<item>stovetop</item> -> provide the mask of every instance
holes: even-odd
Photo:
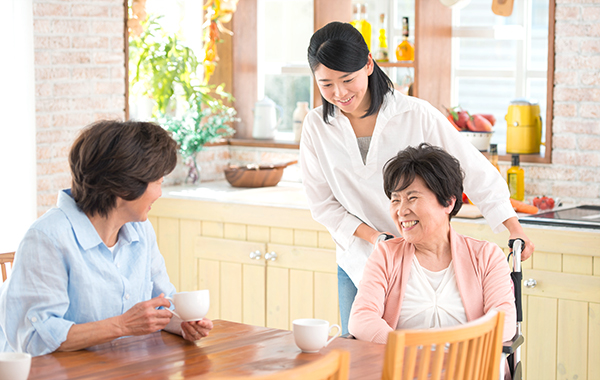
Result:
[[[524,216],[519,218],[520,222],[524,223],[573,227],[578,227],[600,229],[600,206],[588,205],[582,205],[575,207],[543,212],[533,215]]]

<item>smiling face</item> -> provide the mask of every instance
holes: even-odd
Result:
[[[146,191],[138,198],[129,202],[118,197],[117,209],[125,220],[129,222],[141,222],[147,220],[148,213],[151,209],[151,205],[162,195],[162,191],[161,186],[164,179],[162,178],[156,181],[148,183]]]
[[[371,101],[368,86],[368,77],[373,73],[373,61],[369,53],[368,63],[361,69],[357,71],[349,73],[333,70],[321,64],[314,71],[314,75],[318,85],[321,94],[325,100],[341,109],[344,114],[356,117],[362,117],[369,107]]]
[[[449,228],[449,216],[454,206],[454,198],[450,201],[448,206],[442,206],[439,202],[434,192],[429,189],[425,182],[420,176],[416,176],[414,180],[405,190],[391,192],[390,214],[402,236],[409,242],[417,245],[432,243],[442,239],[447,239]]]

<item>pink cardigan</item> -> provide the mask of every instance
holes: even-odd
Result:
[[[404,293],[409,276],[415,251],[414,245],[407,242],[402,238],[397,238],[379,244],[368,260],[352,308],[349,323],[349,332],[358,339],[381,343],[386,343],[389,332],[395,329],[399,319]],[[510,340],[514,335],[516,330],[516,309],[514,303],[513,285],[510,276],[510,270],[504,254],[496,244],[478,240],[458,234],[451,227],[450,232],[451,251],[458,289],[465,309],[465,313],[468,321],[477,319],[492,309],[498,309],[505,312],[505,321],[503,337],[504,341]]]

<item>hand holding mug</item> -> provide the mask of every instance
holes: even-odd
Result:
[[[183,322],[181,324],[181,329],[183,338],[189,341],[194,342],[209,335],[209,331],[213,328],[213,324],[211,320],[205,318],[199,321]]]
[[[169,302],[162,295],[136,304],[131,308],[119,317],[121,326],[123,327],[122,336],[133,335],[145,335],[163,329],[171,321],[172,313],[168,310],[156,309],[160,307],[170,307]]]
[[[196,290],[198,291],[182,292],[174,294],[173,297],[166,297],[164,298],[172,302],[175,307],[175,311],[167,309],[169,311],[185,322],[196,321],[202,320],[208,312],[210,302],[209,297],[209,290]]]

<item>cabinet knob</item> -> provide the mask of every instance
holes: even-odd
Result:
[[[278,256],[277,255],[275,252],[269,252],[265,254],[265,260],[269,260],[274,261],[276,260]]]
[[[535,288],[536,284],[537,286],[537,281],[535,279],[531,278],[524,281],[524,283],[525,287],[530,288]]]
[[[262,255],[260,251],[258,249],[257,251],[251,252],[249,255],[249,256],[251,259],[260,260]]]

